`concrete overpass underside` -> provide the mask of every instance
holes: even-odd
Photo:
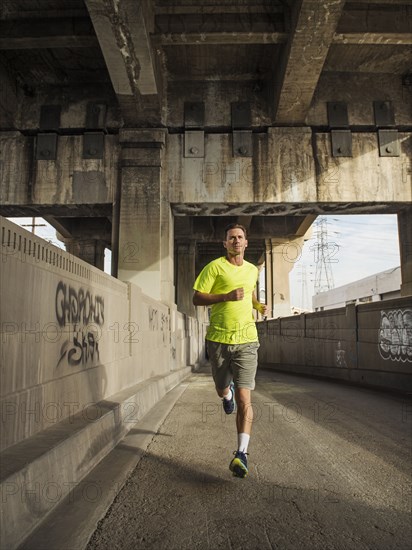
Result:
[[[410,391],[410,330],[412,283],[412,131],[412,6],[409,0],[94,0],[2,0],[0,8],[0,215],[5,216],[43,216],[57,229],[68,250],[63,252],[1,217],[1,396],[2,427],[0,483],[4,524],[0,546],[12,549],[22,545],[59,503],[47,492],[58,487],[60,501],[69,496],[143,416],[204,361],[206,311],[191,304],[193,279],[206,262],[220,254],[224,227],[235,220],[249,229],[248,260],[265,265],[267,302],[277,319],[258,324],[262,342],[260,358],[269,364],[307,374],[404,391]],[[297,250],[307,238],[316,215],[342,213],[397,213],[402,275],[401,300],[371,304],[305,316],[290,317],[288,275],[294,260],[283,252]],[[112,248],[112,277],[102,273],[103,249]]]
[[[270,241],[303,239],[302,227],[320,213],[402,213],[411,203],[411,100],[412,7],[408,1],[257,0],[191,3],[181,0],[104,1],[96,0],[6,0],[2,3],[0,25],[0,77],[1,214],[7,216],[40,215],[56,227],[71,252],[102,268],[102,249],[112,248],[113,275],[138,283],[147,293],[169,304],[177,298],[187,312],[187,297],[180,299],[173,258],[178,258],[184,242],[196,244],[196,272],[219,248],[215,217],[222,217],[219,232],[225,220],[246,220],[251,232],[250,259],[260,262]]]

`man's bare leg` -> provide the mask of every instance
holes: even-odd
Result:
[[[235,397],[237,405],[237,414],[236,421],[238,434],[243,433],[247,433],[250,437],[252,425],[253,419],[253,410],[251,400],[251,390],[244,388],[237,388],[235,391]]]

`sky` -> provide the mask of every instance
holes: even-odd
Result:
[[[317,235],[319,228],[316,224],[320,218],[326,218],[328,249],[327,257],[332,272],[335,288],[383,271],[389,270],[400,265],[397,215],[356,215],[326,216],[318,217],[313,228],[312,238],[304,244],[300,258],[298,258],[290,275],[291,297],[291,305],[298,307],[308,307],[311,303],[311,297],[314,293],[314,283],[318,258],[316,252]],[[306,284],[307,292],[302,294],[302,289],[305,290],[305,286],[302,282],[302,271],[306,273]]]
[[[375,215],[358,215],[324,216],[318,217],[313,227],[311,239],[306,242],[301,250],[293,247],[284,251],[294,265],[290,273],[291,305],[297,307],[311,309],[311,298],[314,293],[314,284],[317,262],[316,246],[319,229],[318,223],[321,218],[326,219],[328,249],[326,254],[332,272],[335,288],[383,271],[391,269],[400,265],[397,219],[397,215]],[[36,218],[35,234],[64,249],[64,244],[57,240],[54,228],[41,218]],[[25,229],[31,231],[32,218],[9,218],[20,225],[26,225]],[[110,267],[111,255],[110,250],[106,250],[105,259],[105,271],[110,274]],[[302,277],[302,273],[306,273],[306,277]]]
[[[55,229],[42,218],[34,218],[35,222],[34,233],[38,236],[44,239],[54,245],[65,250],[65,246],[63,242],[59,241],[57,238]],[[7,218],[12,222],[24,227],[28,231],[32,232],[33,217],[22,217],[20,218]],[[111,251],[108,249],[105,250],[105,258],[104,271],[109,274],[111,274]]]

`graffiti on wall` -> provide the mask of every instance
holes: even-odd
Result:
[[[93,295],[90,291],[82,288],[76,289],[61,281],[57,284],[55,299],[55,312],[57,322],[67,336],[61,347],[59,360],[57,366],[65,362],[71,366],[96,364],[99,360],[99,343],[101,328],[104,323],[104,300],[102,296]]]
[[[169,318],[167,314],[161,313],[156,309],[150,306],[148,311],[149,329],[151,331],[161,331],[162,335],[163,344],[167,345],[169,334]]]
[[[412,362],[412,309],[396,309],[398,310],[381,311],[381,316],[378,343],[379,353],[384,360],[389,360],[407,362]]]
[[[155,331],[159,329],[159,319],[158,310],[150,306],[148,310],[149,324],[149,330],[151,331]]]
[[[337,348],[335,351],[335,363],[337,367],[347,367],[346,358],[346,351],[343,347],[340,340],[337,344]]]

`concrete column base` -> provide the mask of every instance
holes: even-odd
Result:
[[[75,238],[67,239],[63,239],[66,247],[66,251],[94,266],[104,271],[104,256],[106,244],[105,242],[97,239],[85,239]]]

